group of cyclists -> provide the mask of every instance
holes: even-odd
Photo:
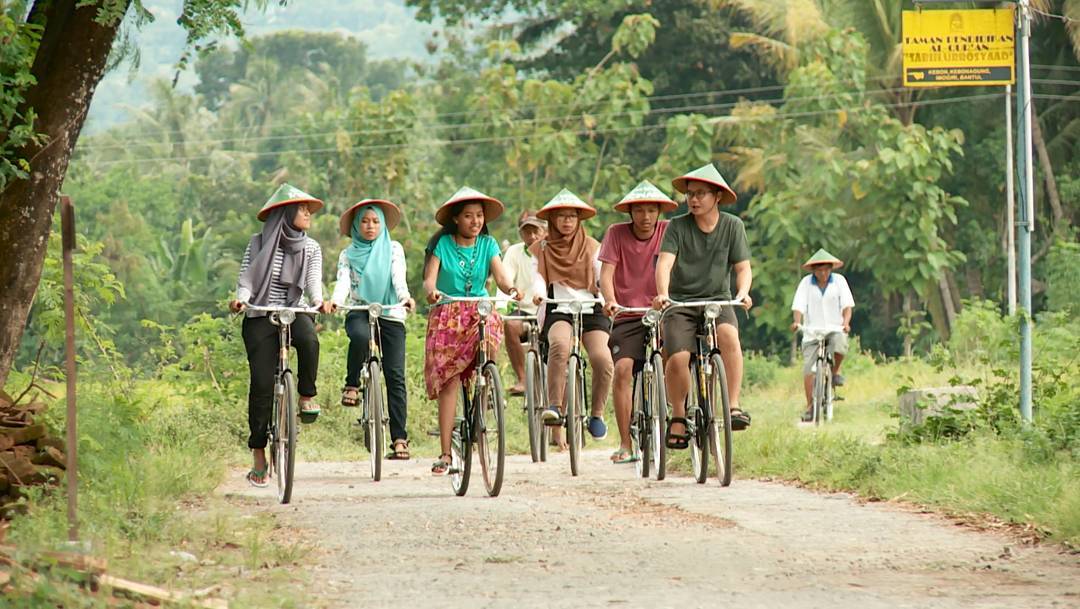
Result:
[[[672,180],[673,188],[685,196],[687,213],[665,220],[679,205],[654,185],[644,180],[613,206],[629,218],[607,228],[602,243],[588,235],[582,223],[598,211],[566,188],[535,212],[525,211],[517,221],[521,241],[502,252],[488,228],[506,209],[501,201],[468,187],[461,188],[435,211],[439,229],[426,244],[422,287],[428,304],[424,375],[427,398],[437,401],[441,451],[430,472],[445,476],[451,467],[456,400],[463,380],[473,374],[479,348],[495,354],[504,338],[517,381],[510,390],[511,395],[524,393],[523,326],[515,315],[537,316],[547,355],[547,402],[541,418],[553,428],[552,441],[562,444],[558,426],[565,416],[566,371],[575,315],[592,375],[587,433],[600,440],[608,434],[603,412],[610,392],[621,443],[610,459],[619,464],[635,462],[630,427],[632,374],[647,358],[642,308],[664,309],[674,302],[738,301],[745,310],[752,308],[750,251],[744,225],[737,216],[719,211],[738,198],[714,165],[708,164]],[[272,306],[306,307],[327,314],[341,307],[372,303],[386,304],[379,316],[379,336],[391,434],[391,459],[410,459],[405,376],[405,314],[417,307],[406,282],[405,250],[390,235],[403,216],[397,205],[386,199],[362,199],[340,216],[340,231],[352,241],[339,255],[333,296],[325,301],[322,291],[322,254],[319,244],[305,234],[323,201],[283,183],[257,214],[263,229],[251,237],[243,257],[232,311],[245,313],[242,331],[250,372],[248,413],[253,465],[246,478],[253,486],[267,486],[268,466],[265,452],[279,349],[277,329],[258,308]],[[662,334],[667,399],[670,411],[663,440],[667,449],[685,449],[691,443],[685,404],[691,385],[689,363],[705,313],[703,308],[673,309],[663,317]],[[853,304],[847,282],[831,271],[843,264],[822,249],[803,267],[813,271],[801,282],[792,306],[795,328],[834,307],[846,334]],[[716,320],[716,339],[726,375],[732,430],[747,429],[751,416],[740,404],[743,360],[735,311],[728,305]],[[311,421],[321,410],[315,400],[319,345],[312,316],[300,314],[292,324],[292,341],[298,361],[299,414]],[[345,406],[357,406],[361,371],[370,354],[368,311],[351,310],[344,321],[349,341],[347,372],[340,402]],[[468,299],[488,297],[489,278],[512,305],[507,315]],[[828,338],[836,375],[846,342],[841,338]],[[484,346],[476,327],[485,312]]]

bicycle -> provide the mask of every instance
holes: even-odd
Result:
[[[581,358],[582,313],[585,305],[592,304],[599,306],[603,304],[599,299],[545,299],[544,302],[556,305],[567,305],[570,310],[573,331],[567,365],[567,378],[564,399],[566,405],[562,423],[566,431],[566,441],[569,447],[571,473],[573,477],[579,474],[580,453],[584,449],[587,430],[587,416],[584,411],[588,398],[586,383],[587,358]]]
[[[833,407],[835,399],[835,389],[833,385],[833,356],[828,351],[827,345],[829,336],[835,333],[843,333],[843,327],[835,325],[812,326],[800,325],[799,329],[803,333],[804,339],[810,337],[815,339],[817,344],[816,355],[811,371],[814,375],[814,382],[811,406],[812,420],[815,425],[820,425],[823,421],[831,421],[833,417]]]
[[[663,480],[666,476],[666,445],[664,439],[664,431],[666,424],[666,391],[663,375],[664,364],[660,344],[660,329],[661,311],[647,307],[641,308],[619,307],[616,311],[616,317],[621,314],[642,314],[641,321],[647,328],[646,345],[646,358],[640,368],[633,373],[632,408],[630,422],[630,434],[634,456],[638,458],[635,462],[637,474],[644,479],[650,477],[650,467],[654,468],[656,480]],[[662,408],[665,412],[661,415]]]
[[[381,481],[381,466],[386,446],[385,438],[389,424],[389,416],[385,407],[386,395],[384,387],[381,365],[382,360],[379,318],[383,312],[404,308],[405,302],[392,305],[377,303],[362,305],[341,305],[336,308],[344,312],[361,311],[368,311],[369,331],[369,357],[361,372],[359,387],[362,411],[358,421],[362,429],[364,448],[368,451],[373,481]]]
[[[550,432],[542,420],[542,414],[545,408],[547,391],[546,380],[547,368],[546,363],[541,354],[539,318],[535,315],[510,316],[503,316],[504,321],[514,321],[521,322],[523,326],[523,335],[528,346],[525,363],[525,398],[523,402],[523,410],[529,435],[531,457],[533,462],[546,462],[548,443],[550,439]]]
[[[296,449],[298,396],[296,383],[293,372],[289,367],[289,349],[291,345],[291,325],[295,320],[297,314],[316,314],[318,309],[310,308],[274,306],[261,306],[244,303],[245,310],[268,313],[270,323],[279,327],[279,360],[276,368],[272,414],[268,430],[268,445],[271,449],[268,461],[269,473],[276,478],[279,503],[288,504],[291,500],[293,486]]]
[[[663,315],[680,308],[704,308],[704,320],[699,328],[696,352],[690,355],[691,386],[687,398],[686,408],[687,432],[690,436],[691,460],[696,481],[701,485],[708,479],[708,464],[710,453],[716,467],[716,475],[722,486],[729,486],[732,479],[732,432],[730,407],[725,367],[716,342],[716,325],[724,306],[743,306],[741,301],[728,300],[724,301],[706,301],[685,303],[673,301],[664,309]],[[662,368],[657,377],[663,377]]]
[[[499,494],[503,480],[506,450],[505,439],[505,396],[495,361],[490,358],[485,347],[487,318],[491,314],[498,299],[490,297],[454,297],[444,296],[435,306],[455,302],[476,302],[479,319],[479,338],[476,357],[476,365],[471,377],[462,381],[455,427],[452,433],[449,475],[452,487],[457,496],[464,496],[468,490],[472,467],[472,444],[476,444],[482,473],[488,495],[493,497]]]

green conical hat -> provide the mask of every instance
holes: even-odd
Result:
[[[270,198],[259,211],[256,217],[261,221],[265,221],[272,209],[286,205],[304,202],[309,204],[309,210],[313,213],[324,207],[322,201],[287,183],[283,183],[277,189]]]
[[[564,188],[557,194],[537,212],[537,216],[542,219],[547,220],[551,211],[558,209],[573,209],[578,210],[579,218],[583,220],[590,218],[596,215],[596,210],[590,206],[573,193],[567,189]]]
[[[677,178],[672,181],[673,186],[679,193],[687,193],[687,183],[690,181],[699,181],[713,185],[721,190],[720,199],[719,204],[733,204],[737,201],[737,196],[716,168],[710,163],[684,175]]]
[[[660,212],[669,212],[677,209],[677,204],[649,181],[643,180],[629,193],[621,200],[614,205],[614,210],[622,212],[629,212],[633,204],[650,203],[660,205]]]
[[[436,210],[436,219],[439,224],[446,225],[451,221],[453,208],[457,203],[468,202],[477,202],[483,204],[485,224],[489,223],[501,215],[504,210],[504,205],[498,200],[470,187],[465,186],[461,188]]]
[[[828,252],[824,248],[820,248],[802,266],[802,268],[808,270],[815,265],[828,263],[831,264],[833,269],[837,269],[842,267],[844,263],[840,260]]]

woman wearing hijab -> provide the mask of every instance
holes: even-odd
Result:
[[[442,227],[429,241],[426,251],[424,286],[428,302],[434,305],[444,297],[489,297],[486,285],[489,275],[494,277],[497,287],[518,301],[522,297],[513,286],[502,264],[497,243],[488,232],[487,225],[505,210],[501,202],[469,187],[463,187],[436,210],[436,220]],[[438,400],[441,454],[431,467],[432,475],[444,475],[448,473],[451,461],[451,444],[457,397],[463,379],[471,374],[475,365],[479,339],[478,326],[480,319],[476,302],[451,302],[431,307],[428,317],[424,374],[428,398]],[[486,320],[486,348],[493,358],[502,339],[502,324],[498,313],[493,311]]]
[[[306,235],[313,214],[324,205],[321,201],[288,184],[282,184],[256,215],[264,223],[262,231],[253,235],[244,253],[237,285],[236,299],[229,304],[234,312],[244,311],[247,304],[264,306],[315,307],[328,314],[332,305],[322,299],[322,253],[318,243]],[[249,365],[250,378],[248,403],[249,435],[248,446],[253,450],[254,463],[246,478],[254,486],[267,487],[267,463],[265,450],[272,405],[274,378],[279,357],[279,332],[264,313],[248,311],[243,322],[242,333]],[[313,316],[300,313],[291,326],[292,346],[296,349],[298,358],[298,386],[300,413],[309,419],[318,415],[321,409],[315,402],[319,349]]]
[[[406,263],[404,251],[399,242],[391,240],[390,232],[401,220],[401,210],[389,200],[365,199],[353,205],[340,218],[339,226],[342,234],[351,237],[351,243],[339,256],[337,267],[337,281],[332,299],[334,305],[393,304],[404,302],[410,312],[415,306],[406,282]],[[388,458],[402,460],[410,459],[407,429],[407,396],[405,380],[405,364],[406,332],[404,322],[406,311],[398,308],[385,310],[380,317],[379,341],[382,352],[381,361],[388,399],[392,450]],[[350,340],[348,352],[345,386],[342,393],[342,405],[351,407],[358,404],[360,374],[369,357],[370,337],[369,313],[365,311],[351,311],[346,318],[346,331]]]
[[[598,258],[599,242],[587,235],[581,221],[595,216],[596,210],[564,188],[536,214],[548,222],[547,239],[533,244],[530,249],[536,263],[537,277],[533,292],[554,299],[592,300],[598,298],[600,267]],[[596,439],[606,438],[606,426],[603,420],[603,412],[611,386],[613,363],[608,344],[611,324],[598,305],[587,304],[582,307],[582,342],[587,352],[592,371],[592,408],[588,423],[589,432]],[[548,388],[549,408],[542,414],[548,425],[558,425],[564,411],[567,363],[573,331],[573,318],[567,305],[549,304],[545,308],[542,334],[548,343]],[[538,305],[544,300],[538,295],[533,301]],[[561,447],[562,441],[557,431],[556,437]]]

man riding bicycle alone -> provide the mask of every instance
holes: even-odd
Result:
[[[825,339],[827,351],[833,359],[832,370],[832,386],[844,385],[844,378],[839,372],[847,349],[851,318],[854,302],[846,277],[832,271],[843,266],[843,262],[822,248],[803,264],[802,268],[812,272],[800,280],[791,306],[793,313],[792,332],[798,331],[802,326],[817,327],[842,327],[844,332],[830,332],[823,336],[818,332],[803,331],[802,349],[804,364],[803,368],[806,409],[802,416],[802,421],[807,422],[813,421],[812,399],[814,386],[814,375],[812,371],[820,341]]]

